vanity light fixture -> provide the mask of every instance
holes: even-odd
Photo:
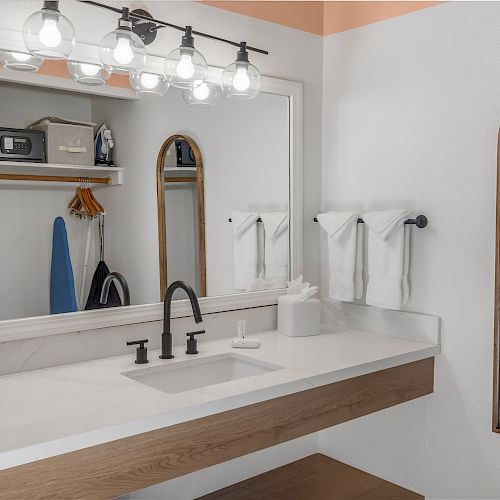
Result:
[[[172,86],[183,89],[192,89],[202,84],[205,80],[208,69],[206,61],[202,54],[194,48],[194,40],[191,26],[186,26],[182,41],[180,46],[169,53],[164,62],[164,68],[165,74],[169,79]]]
[[[146,48],[141,38],[132,31],[132,21],[130,17],[128,8],[123,8],[121,18],[119,19],[117,29],[107,34],[102,40],[99,47],[99,56],[102,63],[110,72],[129,74],[141,71],[144,66],[146,58]]]
[[[182,93],[184,100],[189,106],[203,108],[213,107],[219,99],[222,93],[220,85],[205,82],[200,85],[192,89],[184,89]]]
[[[169,88],[169,81],[165,76],[150,72],[140,71],[142,72],[131,74],[129,77],[130,85],[138,96],[163,96]]]
[[[55,60],[68,58],[73,50],[75,43],[75,30],[72,24],[59,10],[59,1],[46,1],[43,2],[43,8],[29,16],[25,22],[23,28],[23,37],[26,48],[33,55]]]
[[[84,85],[93,86],[103,85],[110,78],[110,73],[103,65],[99,64],[75,61],[68,61],[67,66],[73,81]]]
[[[221,85],[224,92],[228,98],[237,99],[252,99],[256,97],[260,91],[262,80],[261,74],[257,68],[249,62],[248,50],[245,42],[240,42],[240,49],[237,53],[236,61],[231,64],[224,69],[221,80]]]
[[[0,61],[4,66],[5,68],[19,71],[32,72],[36,72],[40,68],[44,61],[45,60],[41,57],[29,54],[30,53],[11,51],[0,51]]]
[[[191,26],[184,27],[154,18],[146,11],[139,9],[131,11],[125,7],[121,8],[92,0],[76,0],[80,3],[110,11],[120,15],[117,29],[107,34],[102,40],[99,46],[99,58],[103,67],[95,63],[83,63],[79,61],[69,61],[68,67],[74,81],[87,85],[100,85],[113,73],[127,74],[137,93],[160,93],[151,91],[156,87],[164,87],[163,94],[169,85],[190,91],[204,83],[208,69],[206,61],[202,54],[195,49],[193,35],[234,46],[239,48],[237,59],[223,71],[221,86],[223,91],[230,98],[251,99],[259,93],[261,85],[261,76],[259,70],[249,62],[248,51],[267,55],[268,51],[249,46],[244,42],[237,42],[200,31],[194,31]],[[75,31],[73,25],[59,10],[59,1],[45,0],[41,10],[33,14],[24,22],[23,37],[27,52],[33,56],[46,59],[69,59],[75,44]],[[146,72],[141,73],[146,61],[146,46],[155,41],[158,29],[169,28],[184,32],[180,46],[168,54],[164,62],[165,81],[160,75]],[[219,93],[209,84],[196,92],[187,92],[184,97],[189,104],[213,105],[219,97]],[[9,66],[13,69],[21,69],[27,71],[36,71],[44,60],[36,59],[25,65]],[[21,51],[14,53],[27,62],[30,56]]]

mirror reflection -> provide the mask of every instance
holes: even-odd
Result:
[[[124,305],[150,304],[162,301],[166,287],[175,280],[187,281],[199,296],[215,296],[285,287],[290,271],[289,203],[290,193],[289,97],[263,92],[250,101],[221,99],[212,107],[188,107],[180,90],[171,88],[164,97],[129,100],[0,82],[0,131],[3,138],[14,141],[29,140],[33,146],[28,157],[0,157],[1,173],[35,175],[34,181],[0,180],[0,208],[3,212],[0,271],[3,277],[0,286],[0,320],[37,316]],[[40,181],[39,175],[73,177],[73,182]],[[100,300],[107,273],[113,273],[105,301]],[[38,141],[41,133],[45,134],[45,144]]]
[[[184,135],[176,135],[167,139],[160,151],[158,159],[158,215],[160,264],[160,295],[164,296],[167,286],[176,281],[185,281],[190,284],[199,297],[206,296],[205,214],[203,165],[200,151],[193,139]]]

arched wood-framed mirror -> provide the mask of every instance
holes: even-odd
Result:
[[[166,139],[159,152],[157,159],[157,187],[160,287],[160,297],[164,297],[167,288],[170,282],[180,279],[190,282],[199,297],[206,296],[206,259],[205,236],[204,170],[200,149],[194,140],[187,135],[175,134]],[[183,256],[182,263],[186,269],[183,273],[181,263],[172,264],[173,253]],[[169,262],[173,270],[170,275],[176,275],[173,280],[169,275]],[[174,244],[178,246],[183,243],[185,247],[173,248]],[[189,279],[189,273],[194,271],[193,279]],[[175,207],[176,201],[182,203],[182,206]],[[169,239],[171,247],[170,253],[167,247]],[[191,261],[187,260],[191,255]]]

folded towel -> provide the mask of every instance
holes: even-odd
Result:
[[[409,228],[404,223],[411,213],[407,210],[401,209],[389,211],[370,212],[363,215],[363,219],[369,228],[368,247],[368,265],[369,279],[366,300],[367,304],[383,308],[399,310],[408,300],[409,296],[408,276],[409,264]]]
[[[233,233],[233,281],[235,291],[245,291],[250,290],[257,277],[258,269],[258,257],[257,222],[259,215],[257,212],[232,212],[231,216]]]
[[[264,213],[260,215],[263,222],[265,234],[265,276],[266,282],[271,282],[273,288],[286,288],[289,275],[289,231],[288,233],[289,219],[288,212],[274,212],[270,213]]]
[[[317,219],[320,225],[326,232],[328,236],[328,248],[330,277],[329,286],[329,296],[335,300],[346,301],[351,301],[362,297],[363,289],[362,273],[363,229],[357,222],[359,215],[353,212],[330,212],[322,214],[318,214]]]

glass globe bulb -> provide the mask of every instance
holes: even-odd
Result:
[[[195,69],[192,60],[191,54],[182,54],[181,58],[176,67],[176,72],[179,77],[183,79],[190,79],[194,75]]]
[[[52,8],[45,7],[48,1],[41,10],[34,13],[25,21],[23,28],[23,37],[25,45],[29,53],[48,59],[67,59],[70,55],[74,48],[75,42],[75,31],[71,22],[56,8]]]
[[[85,76],[94,76],[98,74],[101,68],[101,66],[92,64],[84,63],[80,63],[80,68],[82,72]]]
[[[117,42],[117,44],[113,51],[113,55],[117,62],[124,65],[129,64],[133,60],[134,56],[133,50],[130,46],[130,40],[126,37],[120,37]]]
[[[4,65],[5,68],[20,71],[31,72],[35,72],[42,66],[44,59],[38,56],[35,56],[27,53],[17,52],[4,51],[0,51],[0,63]]]
[[[169,88],[169,83],[166,77],[162,75],[142,71],[142,72],[131,74],[129,78],[130,85],[137,95],[142,96],[163,96]]]
[[[68,70],[73,80],[74,81],[83,85],[94,86],[103,85],[110,78],[110,73],[103,65],[76,61],[69,61],[67,64]]]
[[[260,91],[262,80],[261,74],[256,67],[248,62],[240,61],[236,61],[224,69],[221,80],[222,89],[227,97],[233,99],[252,99],[256,97]]]
[[[111,72],[129,74],[140,71],[144,66],[146,58],[146,49],[144,44],[140,38],[133,32],[119,27],[118,29],[106,35],[102,40],[99,47],[99,54],[102,64]]]
[[[204,101],[205,100],[209,97],[210,93],[210,89],[206,83],[204,83],[199,86],[194,88],[193,90],[193,94],[196,99],[200,101]]]
[[[42,27],[39,34],[39,38],[42,43],[45,47],[51,48],[55,48],[60,44],[62,40],[62,36],[57,25],[56,19],[44,19]]]
[[[12,57],[17,61],[21,62],[25,62],[29,60],[31,56],[30,54],[15,52],[11,52]]]
[[[164,63],[164,70],[165,74],[169,79],[172,86],[183,89],[191,89],[200,85],[205,80],[208,69],[206,61],[202,54],[193,48],[187,48],[182,46],[169,53]]]
[[[247,73],[247,68],[239,67],[236,72],[236,74],[233,79],[233,85],[235,89],[242,92],[247,90],[250,86],[250,79]]]
[[[142,73],[140,77],[141,84],[147,89],[152,89],[158,85],[160,79],[158,75],[147,73]]]
[[[182,93],[184,101],[191,107],[206,108],[214,106],[219,99],[222,93],[220,86],[217,84],[204,82],[200,85],[192,89],[184,89]]]

